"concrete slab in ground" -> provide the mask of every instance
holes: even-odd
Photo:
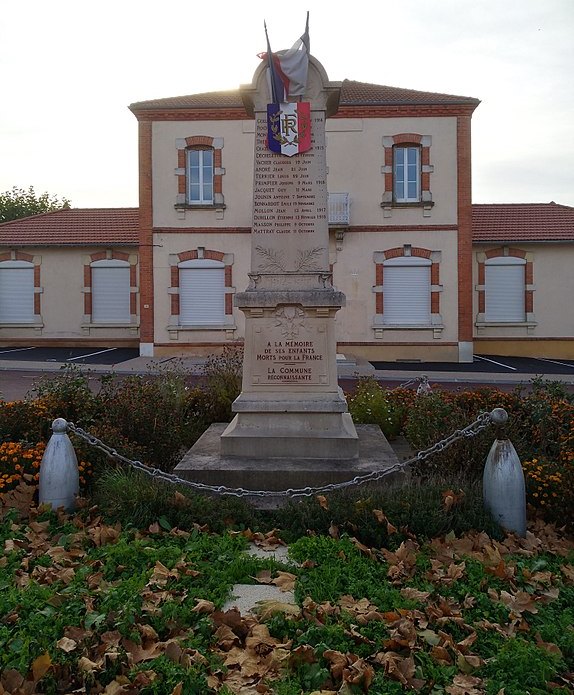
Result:
[[[250,585],[238,584],[233,587],[232,596],[226,603],[223,608],[224,611],[230,610],[234,608],[238,609],[242,614],[252,612],[259,602],[269,601],[296,606],[293,592],[287,591],[281,591],[277,586],[264,584]]]
[[[293,591],[283,591],[274,585],[258,584],[251,585],[239,584],[234,586],[231,592],[232,596],[225,604],[223,610],[226,611],[236,607],[242,613],[252,612],[258,603],[269,601],[296,606],[295,600]],[[251,556],[263,559],[271,559],[283,564],[294,564],[288,557],[288,547],[280,545],[271,549],[263,548],[251,542],[246,552]]]
[[[288,556],[288,547],[280,545],[272,549],[262,548],[252,543],[247,551],[249,555],[262,559],[270,559],[286,565],[295,564]]]

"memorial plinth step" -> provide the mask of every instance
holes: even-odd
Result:
[[[351,481],[356,477],[378,471],[383,471],[399,463],[397,456],[378,426],[372,425],[356,425],[359,454],[357,458],[343,459],[291,457],[287,456],[278,458],[238,457],[221,455],[220,438],[228,423],[217,423],[210,426],[177,466],[174,472],[184,479],[205,484],[250,490],[260,490],[277,491],[320,486]],[[383,478],[379,484],[386,484],[390,481],[405,476],[405,472],[395,472]],[[248,497],[256,506],[266,506],[264,497]],[[287,502],[289,497],[275,496],[274,503]]]

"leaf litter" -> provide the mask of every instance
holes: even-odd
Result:
[[[106,597],[121,586],[121,579],[110,580],[105,571],[106,551],[127,537],[120,524],[107,525],[93,507],[70,517],[59,510],[56,521],[43,518],[47,511],[34,505],[30,486],[25,483],[1,498],[3,517],[14,516],[3,542],[0,572],[11,573],[18,601],[0,618],[6,632],[22,635],[20,621],[28,592],[38,587],[45,592],[45,605],[55,610],[77,595],[86,609],[77,613],[75,624],[60,624],[51,643],[24,658],[0,661],[0,694],[27,695],[42,691],[47,678],[59,692],[136,693],[166,677],[157,664],[163,659],[177,668],[182,678],[160,692],[185,693],[185,673],[201,673],[206,691],[224,688],[233,693],[273,693],[273,683],[318,665],[322,680],[314,692],[347,694],[372,690],[381,678],[398,683],[407,692],[479,695],[487,692],[488,680],[484,667],[491,658],[482,656],[479,649],[482,634],[489,633],[502,640],[526,635],[540,652],[564,661],[563,649],[531,625],[542,610],[561,600],[562,591],[574,586],[574,542],[553,527],[535,520],[524,539],[509,535],[499,542],[483,533],[451,534],[425,542],[408,537],[394,549],[367,547],[356,539],[350,539],[359,554],[384,568],[388,585],[400,594],[402,605],[381,606],[366,597],[343,594],[330,601],[317,602],[309,595],[300,595],[299,605],[260,606],[255,614],[241,615],[237,610],[219,611],[220,600],[209,594],[201,595],[202,571],[182,554],[172,561],[156,559],[145,566],[145,578],[137,590],[138,605],[132,616],[131,631],[114,627],[114,619],[126,608],[104,609]],[[355,648],[347,651],[323,644],[301,644],[299,636],[311,625],[324,630],[338,623]],[[302,563],[295,573],[264,569],[253,580],[294,591],[307,570],[320,566],[320,559]],[[134,541],[149,537],[186,542],[191,530],[167,529],[155,524],[130,536]],[[267,533],[229,532],[270,550],[284,544],[277,529]],[[477,562],[484,570],[480,594],[459,594]],[[571,692],[572,674],[565,670],[553,679],[552,692]],[[528,560],[550,556],[556,560],[551,569],[528,567]],[[193,644],[198,621],[209,626],[210,639]],[[386,524],[390,534],[397,531],[382,510],[373,510],[377,523]],[[283,634],[272,627],[278,615],[292,627]],[[444,505],[458,504],[458,493],[446,491]],[[488,616],[477,615],[477,602],[490,605]],[[442,668],[451,675],[438,684],[435,671]],[[167,621],[163,614],[168,606],[171,615],[180,606],[178,617]],[[421,654],[435,665],[431,670],[422,667]],[[196,527],[194,534],[210,534],[206,527]],[[318,501],[327,510],[327,498]],[[348,560],[341,551],[341,566]],[[332,531],[334,544],[340,531]]]

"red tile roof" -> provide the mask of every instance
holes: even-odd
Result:
[[[481,102],[476,98],[407,89],[347,80],[342,81],[340,105],[407,105],[416,104],[420,105],[465,104],[472,104],[477,105]]]
[[[341,84],[340,105],[378,105],[383,106],[394,105],[427,105],[464,104],[479,105],[479,100],[474,98],[413,90],[360,82],[345,79]],[[133,111],[164,109],[209,108],[242,108],[243,104],[239,90],[212,92],[165,98],[133,103],[129,108]]]
[[[489,242],[547,242],[574,241],[574,207],[552,203],[516,204],[472,204],[472,215],[473,243]]]
[[[94,246],[98,245],[133,246],[138,244],[138,208],[96,208],[60,210],[0,224],[0,246]],[[552,202],[539,204],[476,204],[472,205],[473,243],[502,243],[574,241],[574,208]]]
[[[106,245],[123,246],[138,244],[139,208],[69,208],[33,216],[0,224],[0,246],[81,246],[85,245],[96,246]]]

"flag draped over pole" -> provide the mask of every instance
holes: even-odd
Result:
[[[304,95],[306,89],[310,49],[309,28],[309,13],[307,13],[305,30],[302,36],[295,42],[291,48],[278,55],[272,53],[269,40],[266,23],[264,23],[267,45],[267,52],[258,55],[262,59],[267,60],[271,87],[272,102],[278,104],[286,102],[289,97],[300,97]]]

